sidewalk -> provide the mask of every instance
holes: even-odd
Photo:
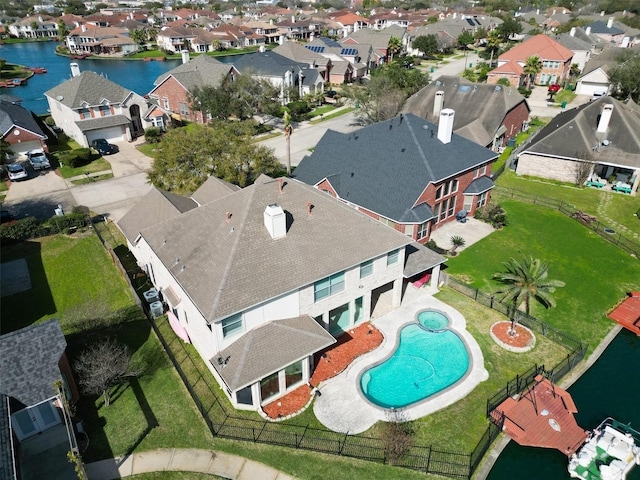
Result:
[[[179,471],[212,474],[233,480],[294,480],[294,478],[265,465],[242,457],[221,452],[199,449],[159,449],[151,451],[138,453],[129,456],[99,461],[85,465],[86,472],[89,480],[110,480],[145,473],[160,471]]]

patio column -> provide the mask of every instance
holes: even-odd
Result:
[[[439,281],[440,269],[440,265],[436,265],[436,266],[432,268],[432,272],[430,281],[429,282],[429,291],[431,294],[431,292],[435,293],[438,289]]]
[[[640,169],[636,169],[635,172],[635,179],[632,186],[631,193],[632,195],[637,193],[640,182]]]
[[[402,295],[402,286],[403,282],[401,278],[394,280],[393,285],[392,305],[395,309],[396,308],[400,307],[401,303]]]

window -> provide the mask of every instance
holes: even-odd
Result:
[[[180,110],[180,114],[183,116],[189,116],[189,110],[187,104],[183,102],[180,102],[179,106]]]
[[[384,217],[379,217],[379,221],[384,224],[392,228],[395,228],[395,222]]]
[[[302,381],[302,371],[303,367],[302,360],[301,360],[286,367],[284,371],[286,388],[288,388]]]
[[[354,306],[354,324],[358,323],[364,319],[363,304],[363,297],[359,297],[355,299]]]
[[[163,106],[165,109],[169,109],[169,99],[167,98],[163,98]]]
[[[161,129],[164,129],[164,122],[163,117],[159,116],[157,117],[152,117],[151,122],[154,127],[157,127]]]
[[[360,279],[364,278],[373,274],[374,270],[373,260],[368,260],[370,261],[363,262],[360,266]]]
[[[442,196],[443,190],[443,186],[441,186],[437,189],[436,196],[436,200],[440,199]]]
[[[101,116],[105,117],[106,116],[111,116],[111,110],[109,105],[101,105],[100,108]]]
[[[89,108],[83,108],[79,110],[79,114],[81,119],[86,119],[91,117]]]
[[[421,224],[418,229],[417,239],[419,240],[424,238],[427,237],[429,230],[429,222],[424,222],[426,223]]]
[[[240,332],[243,331],[243,322],[242,313],[240,313],[224,319],[221,323],[223,332],[223,337],[225,338]]]
[[[488,192],[484,192],[478,196],[478,199],[476,207],[479,208],[485,205],[486,205],[487,201]]]
[[[397,249],[393,251],[388,253],[387,258],[387,266],[389,266],[398,262],[399,260],[400,249]]]
[[[451,197],[449,200],[449,208],[447,213],[447,217],[449,217],[453,215],[454,213],[456,201],[456,197]]]
[[[252,390],[251,385],[250,385],[236,392],[236,399],[239,404],[248,405],[253,405],[253,401]]]
[[[453,179],[451,183],[451,193],[453,193],[457,192],[458,188],[458,181],[457,179]]]
[[[261,393],[261,397],[263,402],[270,397],[279,393],[279,384],[278,371],[262,379],[260,383]]]
[[[317,282],[314,285],[314,301],[318,301],[324,298],[340,292],[344,290],[344,272],[340,272]]]

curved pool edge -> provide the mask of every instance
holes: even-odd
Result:
[[[379,421],[389,421],[389,413],[393,410],[375,406],[364,398],[357,382],[361,374],[373,364],[391,355],[397,346],[398,336],[402,327],[414,322],[414,313],[426,308],[444,311],[451,320],[450,328],[455,331],[467,347],[471,366],[463,378],[447,389],[431,396],[419,403],[396,410],[402,412],[404,420],[416,420],[449,406],[468,395],[478,384],[488,378],[488,373],[485,369],[483,355],[478,344],[466,329],[466,321],[462,314],[448,305],[426,294],[371,322],[383,333],[383,343],[375,350],[359,357],[341,374],[325,382],[319,386],[322,396],[316,398],[313,407],[317,418],[326,427],[336,432],[353,434],[362,433]]]

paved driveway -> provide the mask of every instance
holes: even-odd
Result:
[[[11,211],[16,218],[23,218],[30,215],[43,219],[51,217],[59,203],[65,212],[71,211],[73,206],[80,205],[86,206],[96,213],[109,216],[112,220],[117,221],[134,205],[139,198],[147,193],[151,187],[147,182],[146,172],[150,167],[153,160],[138,151],[134,146],[145,140],[142,138],[133,143],[123,142],[118,144],[120,152],[105,158],[111,163],[114,179],[83,185],[75,185],[61,177],[53,171],[34,172],[28,164],[29,179],[18,182],[12,182],[2,207]]]

